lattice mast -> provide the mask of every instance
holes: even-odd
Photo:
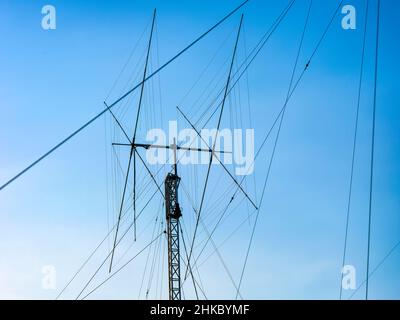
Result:
[[[173,172],[168,174],[165,180],[165,197],[166,217],[168,249],[168,269],[169,291],[169,300],[181,300],[181,288],[180,265],[180,243],[179,224],[179,220],[182,215],[178,199],[178,191],[180,180],[177,171],[177,164],[176,147],[174,148],[174,168]],[[174,144],[176,146],[175,141]]]

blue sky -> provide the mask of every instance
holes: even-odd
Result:
[[[156,46],[152,50],[151,70],[172,56],[237,5],[240,1],[155,1],[17,1],[1,0],[0,5],[0,105],[0,181],[4,182],[102,109],[104,100],[111,102],[124,92],[131,75],[138,78],[143,67],[143,56],[153,8],[157,8]],[[347,1],[357,8],[357,30],[342,30],[338,16],[289,104],[241,291],[243,297],[259,299],[337,299],[339,294],[340,274],[361,50],[365,1]],[[2,254],[0,265],[0,297],[53,299],[108,231],[115,219],[123,180],[111,148],[111,142],[121,142],[123,137],[108,116],[100,119],[10,186],[0,192],[0,247]],[[396,42],[399,3],[382,0],[373,211],[371,264],[372,270],[400,239],[400,169],[399,92],[397,77],[399,70],[399,46]],[[194,103],[215,73],[223,79],[228,71],[224,61],[230,57],[240,17],[238,13],[162,72],[149,86],[139,133],[140,138],[153,126],[165,128],[168,120],[178,120],[182,128],[188,126],[175,110],[177,104],[193,119],[208,106]],[[242,123],[243,127],[254,128],[257,148],[283,104],[308,4],[307,0],[298,0],[282,24],[249,69],[249,105],[245,80],[235,94],[237,100],[242,93],[241,103],[230,100],[221,126],[228,128]],[[371,0],[367,39],[365,71],[362,95],[349,234],[348,262],[357,268],[357,286],[364,280],[366,263],[369,165],[371,136],[376,2]],[[149,297],[166,297],[166,283],[155,277],[152,281],[143,273],[147,251],[91,297],[96,298],[144,298],[143,288],[139,296],[141,280],[150,288]],[[257,42],[286,4],[283,0],[270,1],[252,0],[244,9],[244,31],[239,43],[238,63]],[[400,250],[396,250],[370,280],[370,298],[400,299]],[[235,290],[218,258],[214,255],[199,270],[208,298],[235,298]],[[315,0],[300,58],[300,66],[304,66],[338,2]],[[160,211],[160,198],[156,198],[144,212],[138,227],[141,236],[130,250],[134,235],[130,233],[118,252],[121,264],[151,240],[154,219]],[[236,282],[239,278],[254,216],[220,250]],[[230,194],[223,194],[230,181],[220,168],[213,167],[204,218],[211,227]],[[182,183],[198,207],[206,167],[181,167]],[[215,235],[215,243],[221,243],[251,211],[245,200],[239,198],[236,208]],[[260,196],[272,143],[270,139],[256,164],[255,178],[250,177],[246,187],[253,198]],[[109,240],[63,297],[74,298],[110,248]],[[41,7],[47,4],[53,4],[57,11],[57,30],[44,31],[41,27]],[[116,109],[127,129],[132,130],[137,98],[136,93],[128,103]],[[41,268],[52,264],[57,270],[57,290],[43,290]],[[190,201],[181,189],[181,200],[188,234],[193,230],[194,219]],[[216,56],[198,85],[190,89],[216,52]],[[119,74],[136,42],[140,43],[119,79]],[[126,166],[127,150],[117,150],[122,167]],[[146,179],[144,166],[139,166],[139,179]],[[107,275],[104,269],[95,280],[98,284]],[[191,287],[187,286],[187,298],[194,297]],[[363,286],[354,298],[363,298]],[[163,269],[158,251],[158,270]],[[167,170],[157,178],[160,183]],[[201,228],[200,239],[206,235]],[[211,94],[204,101],[211,101]]]

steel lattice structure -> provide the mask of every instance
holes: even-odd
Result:
[[[168,265],[169,287],[169,300],[181,300],[180,264],[179,229],[179,219],[181,216],[181,212],[178,200],[178,190],[180,179],[180,177],[170,172],[165,179],[165,191],[166,213],[167,226],[168,248]]]

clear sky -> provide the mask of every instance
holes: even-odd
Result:
[[[220,0],[50,1],[0,0],[0,185],[104,108],[103,101],[111,102],[140,80],[153,9],[157,7],[157,23],[149,69],[154,70],[241,2],[234,0]],[[243,298],[269,299],[337,299],[339,295],[341,262],[342,258],[365,9],[365,0],[346,1],[357,9],[357,30],[342,30],[340,14],[335,20],[294,95],[289,103],[241,289]],[[111,142],[123,142],[123,136],[109,115],[101,118],[0,193],[0,298],[26,298],[53,299],[115,223],[123,184],[123,176],[119,166],[126,170],[128,150],[116,148],[117,160]],[[236,69],[286,5],[286,0],[253,0],[240,11],[152,80],[147,87],[138,136],[143,143],[147,130],[156,127],[166,128],[169,120],[178,120],[180,128],[189,127],[174,108],[179,105],[196,122],[202,112],[209,112],[209,104],[225,83],[240,16],[244,12],[244,28],[239,41]],[[399,85],[398,2],[382,0],[376,127],[376,149],[372,223],[371,270],[375,268],[400,240],[400,134]],[[221,128],[254,128],[257,150],[283,104],[308,7],[309,0],[298,0],[228,100]],[[356,267],[356,283],[359,287],[365,279],[372,110],[376,0],[370,0],[365,63],[346,264]],[[163,237],[151,249],[145,273],[147,250],[91,296],[95,298],[145,298],[149,288],[149,298],[166,298],[165,241]],[[138,252],[163,228],[161,197],[157,195],[138,220],[138,241],[134,243],[131,229],[117,251],[116,261],[121,265]],[[186,233],[192,234],[195,221],[192,206],[198,208],[206,171],[205,165],[196,167],[181,166],[182,185],[180,193]],[[370,298],[400,299],[400,249],[396,249],[370,279]],[[210,230],[233,194],[231,181],[220,167],[213,166],[203,214],[205,224]],[[339,1],[314,0],[301,54],[297,76],[307,61]],[[199,275],[208,298],[235,298],[235,288],[216,254],[199,267]],[[254,219],[253,214],[219,250],[235,283],[239,280]],[[218,247],[252,211],[247,201],[238,195],[225,223],[215,232],[214,241]],[[247,177],[245,186],[252,198],[260,199],[273,142],[271,138],[256,163],[254,176]],[[110,238],[61,297],[74,299],[110,249]],[[115,111],[128,132],[132,132],[138,97],[136,92],[127,102],[117,106]],[[46,3],[56,7],[57,30],[43,30],[41,9]],[[56,291],[42,288],[42,268],[49,265],[56,267]],[[138,165],[139,192],[155,192],[142,165]],[[104,267],[91,285],[92,289],[108,275]],[[188,282],[184,287],[187,299],[195,297]],[[121,229],[126,229],[132,219],[131,209]],[[168,170],[167,166],[156,178],[160,183]],[[199,241],[206,238],[206,231],[200,226]],[[363,298],[365,289],[362,285],[355,298]],[[146,198],[138,199],[138,207],[143,208]],[[215,116],[207,127],[217,127]],[[203,258],[213,251],[210,243]],[[354,291],[343,292],[347,299]],[[154,173],[160,168],[151,166]]]

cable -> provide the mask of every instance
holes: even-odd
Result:
[[[161,235],[165,233],[165,231],[164,231],[161,233],[147,245],[134,256],[118,269],[113,273],[109,276],[92,290],[81,299],[83,300],[87,298],[87,297],[97,290],[108,281],[129,264],[143,252],[148,248],[156,241],[161,237]]]
[[[365,297],[368,301],[369,287],[369,270],[370,260],[371,238],[371,229],[372,207],[373,187],[374,165],[375,141],[376,112],[377,96],[377,91],[378,69],[379,47],[379,40],[380,18],[380,0],[378,0],[377,5],[377,26],[376,35],[375,58],[375,65],[374,88],[373,116],[372,131],[371,159],[370,172],[370,179],[369,202],[368,227],[368,238],[367,259],[367,263],[366,290]]]
[[[196,285],[196,281],[194,277],[191,265],[188,265],[189,272],[191,276],[195,293],[197,301],[199,298]],[[186,254],[187,257],[188,255],[186,245],[184,237],[184,233],[180,222],[178,219],[179,228],[181,232],[184,248],[184,250]]]
[[[107,234],[101,241],[88,257],[84,262],[78,269],[77,271],[61,291],[56,298],[56,300],[61,296],[63,292],[67,289],[72,282],[82,270],[98,250],[104,242],[112,233],[115,228],[116,228],[117,224],[115,223],[114,225]],[[137,218],[139,218],[141,214],[148,205],[158,191],[157,189],[152,195],[140,212]],[[128,230],[132,227],[132,223],[128,228],[128,229],[125,233],[121,238],[120,241],[126,235]],[[127,208],[127,211],[124,212],[122,217],[125,217],[126,214],[130,208]]]
[[[141,284],[139,290],[138,298],[139,300],[142,290],[146,273],[148,264],[150,257],[150,249],[147,255],[145,264],[144,271],[141,281]],[[152,238],[154,237],[156,229],[156,227],[158,220],[158,213],[156,216],[155,222],[153,228],[152,234]]]
[[[218,247],[215,248],[213,252],[212,252],[202,261],[198,264],[198,267],[200,267],[206,263],[216,251],[217,250],[221,248],[232,236],[238,232],[245,223],[250,220],[250,219],[257,211],[258,210],[253,210],[246,218],[242,220],[242,221],[226,238],[220,243]]]
[[[239,68],[240,70],[249,58],[250,60],[247,64],[244,69],[239,75],[237,79],[235,78],[239,71],[235,73],[233,79],[236,79],[233,84],[228,93],[230,93],[237,84],[241,78],[247,71],[249,67],[261,51],[262,49],[274,33],[278,27],[284,19],[290,10],[293,6],[296,0],[292,0],[288,4],[273,23],[267,31],[261,38],[257,45],[252,49],[248,57],[244,60]],[[211,119],[218,110],[222,103],[219,103],[207,120],[203,126],[204,127]],[[223,93],[223,87],[218,95],[214,100],[210,106],[210,109],[217,100],[219,95]],[[199,121],[204,117],[209,108],[208,108],[195,123],[196,127]],[[251,59],[250,58],[253,55]]]
[[[210,164],[214,158],[218,161],[218,162],[243,193],[247,199],[251,202],[255,209],[257,209],[257,207],[253,200],[252,200],[248,194],[241,186],[233,175],[227,168],[217,155],[213,152],[211,152],[212,157],[210,161]],[[213,150],[208,146],[207,140],[206,142],[205,140],[199,131],[190,121],[187,116],[186,116],[178,106],[176,107],[179,112],[189,124],[196,133],[198,137],[202,140],[205,146],[205,148],[208,148],[209,150]],[[216,138],[215,137],[214,146],[215,148],[215,146]],[[218,131],[220,129],[217,129],[217,133]]]
[[[126,69],[133,56],[133,55],[142,39],[151,22],[151,20],[150,18],[146,26],[142,32],[139,38],[136,42],[129,55],[127,60],[120,71],[117,77],[109,91],[105,99],[106,101],[109,98],[112,92],[115,88],[119,80],[121,79],[122,75]]]
[[[341,0],[338,6],[335,10],[332,16],[316,46],[303,70],[295,84],[292,90],[289,89],[290,94],[287,97],[283,108],[280,113],[284,114],[287,104],[293,93],[297,88],[299,84],[310,64],[312,59],[315,55],[322,42],[331,26],[344,0]],[[245,259],[243,266],[241,275],[241,279],[239,285],[241,284],[244,273],[247,263],[250,250],[254,236],[255,231],[259,216],[261,206],[265,193],[268,180],[277,143],[277,140],[275,140],[274,149],[272,156],[271,156],[266,178],[264,184],[260,202],[259,208],[257,212],[251,235]],[[304,33],[305,32],[307,24],[309,17],[309,11],[304,29]],[[312,5],[312,0],[310,2],[310,10]],[[282,117],[281,120],[280,127],[282,123]],[[293,78],[290,82],[293,83]],[[276,122],[279,117],[274,121]],[[278,129],[278,135],[280,130]]]
[[[147,49],[145,64],[142,83],[140,91],[140,95],[135,125],[134,132],[132,140],[127,136],[128,141],[134,144],[136,136],[138,123],[143,96],[145,84],[145,80],[147,75],[148,64],[150,53],[153,36],[154,26],[155,21],[156,17],[156,9],[154,9],[151,30],[149,39]],[[117,240],[122,209],[123,208],[128,178],[130,171],[131,164],[133,153],[136,152],[133,145],[132,145],[128,164],[121,204],[116,231],[115,234],[113,248],[109,268],[109,272],[111,272],[114,257],[115,247]],[[135,156],[134,159],[134,195],[134,199],[136,195],[136,189],[135,191],[136,183],[136,169]],[[136,209],[135,198],[134,201],[134,233],[136,239]],[[112,113],[110,107],[106,105],[108,110]],[[121,128],[126,135],[125,131],[123,130],[121,125]],[[120,123],[117,121],[118,125]]]
[[[352,159],[351,164],[351,169],[349,185],[348,199],[347,206],[346,223],[345,232],[344,247],[342,261],[342,268],[344,267],[346,259],[347,248],[348,236],[349,223],[351,203],[353,183],[354,169],[357,139],[358,129],[359,115],[361,96],[364,65],[366,40],[368,20],[369,0],[367,0],[366,4],[365,19],[363,41],[362,48],[361,61],[360,74],[358,86],[358,92],[356,112],[356,116],[354,132],[353,141]],[[339,300],[343,299],[342,298],[342,291],[343,273],[341,273],[341,277],[340,290]]]
[[[372,278],[372,277],[376,272],[387,260],[398,248],[400,245],[400,240],[384,257],[377,265],[369,275],[367,278]],[[366,282],[367,280],[365,279],[352,294],[349,298],[349,301],[353,297]]]
[[[216,131],[215,138],[212,149],[209,162],[205,181],[201,199],[196,221],[194,232],[191,243],[190,248],[188,260],[188,266],[190,266],[190,261],[197,232],[203,205],[208,183],[212,162],[214,155],[218,134],[220,127],[221,122],[225,104],[231,79],[232,71],[236,55],[237,48],[241,30],[243,21],[243,14],[242,14],[238,30],[232,57],[228,75],[226,83],[225,90],[219,117],[217,126]]]
[[[123,190],[121,203],[118,217],[116,230],[114,240],[113,246],[110,263],[109,269],[109,273],[111,273],[113,261],[118,235],[119,228],[120,224],[121,216],[125,199],[127,185],[132,159],[132,155],[134,151],[132,147],[130,154],[128,163],[128,167],[126,173],[124,186]]]
[[[99,113],[56,145],[12,178],[5,183],[0,187],[0,191],[9,185],[21,176],[40,162],[51,154],[87,127],[94,122],[108,111],[108,108],[105,108]],[[146,78],[143,82],[147,81],[157,74],[196,44],[230,17],[251,0],[246,0],[222,19],[183,49],[174,56]],[[113,103],[109,105],[110,109],[123,100],[142,85],[142,81],[119,98]]]
[[[202,219],[199,219],[200,223],[201,221],[202,226],[206,233],[208,237],[210,237],[211,244],[212,244],[214,249],[217,254],[219,259],[229,278],[236,290],[238,290],[238,287],[233,278],[232,274],[229,269],[223,258],[216,245],[209,232],[207,228]],[[190,260],[188,259],[185,263],[187,267],[186,270],[189,270],[189,266]],[[195,208],[194,209],[194,205],[192,202],[192,208],[196,216],[198,217],[198,215]],[[194,267],[196,267],[196,260],[193,264]],[[184,278],[186,281],[187,277],[187,273]],[[188,197],[189,203],[192,200]],[[189,258],[188,254],[186,258]],[[238,294],[242,297],[240,293]]]

